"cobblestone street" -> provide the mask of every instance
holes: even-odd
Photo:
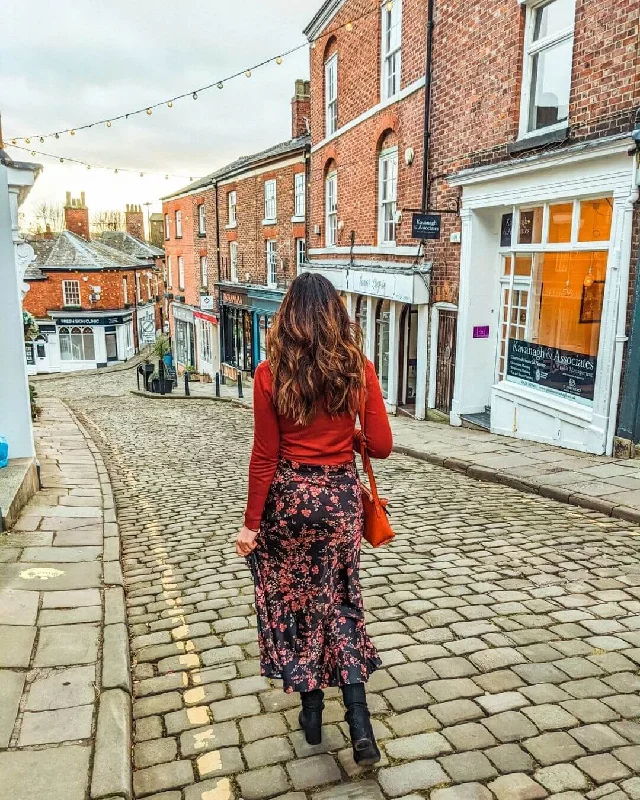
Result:
[[[251,433],[251,411],[229,404],[204,401],[153,401],[132,395],[133,371],[38,382],[39,395],[64,398],[98,445],[111,475],[121,536],[134,685],[134,796],[159,800],[381,800],[387,798],[450,800],[525,800],[529,798],[639,800],[640,789],[640,529],[631,523],[492,484],[397,454],[376,467],[381,491],[389,498],[396,539],[389,548],[363,550],[361,575],[370,630],[385,664],[369,683],[369,697],[384,760],[368,773],[354,767],[338,693],[329,692],[323,745],[309,748],[297,726],[298,696],[286,696],[277,685],[259,676],[252,579],[232,547],[244,506]]]

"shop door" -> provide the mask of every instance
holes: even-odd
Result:
[[[107,361],[114,361],[118,360],[117,345],[117,336],[115,332],[107,332],[105,335],[106,345]]]
[[[436,361],[435,409],[443,413],[450,413],[453,396],[455,359],[457,312],[453,310],[441,310],[438,315],[438,335]]]
[[[35,356],[36,368],[38,373],[49,372],[49,354],[48,349],[49,347],[47,338],[43,335],[39,335],[35,341]]]
[[[417,380],[417,347],[418,309],[408,305],[403,308],[400,326],[400,339],[398,373],[399,378],[398,385],[398,405],[408,410],[415,409]]]

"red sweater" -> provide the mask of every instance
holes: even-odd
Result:
[[[333,418],[323,410],[319,410],[310,425],[300,426],[290,419],[279,415],[275,408],[272,397],[272,376],[268,362],[262,362],[256,370],[254,384],[254,441],[249,470],[248,500],[245,515],[245,525],[252,530],[258,530],[266,500],[280,458],[305,464],[330,465],[348,462],[353,458],[355,423],[355,417],[345,413]],[[385,458],[390,454],[392,446],[392,436],[387,413],[375,369],[371,362],[367,361],[365,374],[367,387],[365,413],[365,428],[369,452],[372,458]]]

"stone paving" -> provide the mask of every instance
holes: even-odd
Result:
[[[362,551],[362,580],[370,630],[385,665],[370,681],[369,696],[384,760],[367,773],[356,768],[351,758],[341,704],[335,692],[328,693],[323,746],[307,747],[297,724],[297,699],[259,676],[251,577],[232,549],[244,502],[252,423],[245,408],[199,400],[155,402],[130,394],[130,382],[114,374],[85,381],[61,380],[47,385],[68,400],[100,447],[112,479],[121,534],[134,683],[134,796],[156,800],[346,800],[426,800],[507,800],[527,798],[638,800],[640,791],[640,529],[629,522],[529,494],[397,454],[376,468],[381,488],[389,498],[397,538],[388,548]]]
[[[129,654],[114,502],[108,475],[94,444],[86,438],[63,404],[50,398],[44,402],[43,419],[34,429],[44,488],[26,506],[11,534],[0,536],[0,800],[85,800],[89,792],[92,798],[130,798],[131,776],[129,749],[131,712]]]

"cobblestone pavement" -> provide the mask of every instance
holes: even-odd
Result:
[[[363,774],[352,763],[340,702],[332,692],[325,711],[324,745],[307,747],[297,726],[297,699],[259,676],[251,580],[248,570],[233,553],[233,541],[243,507],[251,431],[250,415],[245,409],[203,401],[152,401],[128,394],[129,384],[112,375],[93,378],[89,387],[74,379],[52,382],[47,387],[65,396],[100,446],[112,479],[123,546],[126,593],[134,669],[135,797],[159,800],[256,800],[275,797],[290,800],[379,800],[386,798],[449,800],[540,798],[640,799],[640,529],[627,522],[473,478],[397,454],[377,468],[380,485],[390,501],[397,540],[381,551],[363,550],[361,574],[370,629],[385,665],[370,681],[370,701],[384,757],[378,769]]]

